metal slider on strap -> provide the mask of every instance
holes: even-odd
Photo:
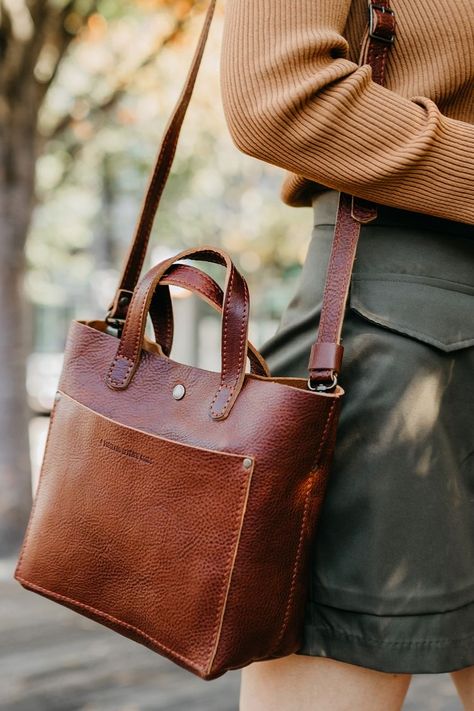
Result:
[[[369,13],[369,36],[374,39],[385,43],[392,44],[394,43],[395,33],[395,13],[391,8],[379,3],[370,3],[368,7]]]
[[[335,389],[338,383],[338,379],[337,375],[333,375],[331,380],[328,382],[316,382],[315,384],[311,378],[308,379],[307,384],[309,390],[319,392],[326,392],[331,391]]]

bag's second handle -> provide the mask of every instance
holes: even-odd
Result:
[[[219,420],[227,417],[241,389],[245,376],[249,315],[249,298],[247,285],[227,254],[213,247],[206,246],[199,249],[192,248],[183,251],[172,258],[163,261],[148,272],[135,289],[128,311],[116,356],[112,362],[106,377],[107,384],[113,389],[121,390],[128,387],[139,364],[143,345],[147,317],[155,290],[171,265],[179,260],[188,259],[218,263],[226,267],[226,277],[222,310],[221,363],[221,375],[219,385],[210,405],[210,414],[213,419]]]
[[[174,320],[172,307],[162,309],[163,303],[171,303],[169,286],[178,286],[198,295],[220,313],[222,313],[225,296],[219,285],[206,273],[189,265],[181,264],[173,264],[166,272],[160,282],[151,301],[150,316],[155,312],[155,337],[166,357],[170,355],[173,342]],[[247,347],[251,373],[264,377],[270,377],[270,372],[264,358],[252,343],[248,340]]]

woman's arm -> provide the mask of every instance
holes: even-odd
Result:
[[[474,224],[474,125],[443,116],[430,98],[416,96],[410,100],[373,82],[369,65],[361,67],[348,59],[348,45],[342,34],[352,0],[227,0],[221,63],[221,86],[226,119],[234,142],[243,152],[320,184],[383,204]]]

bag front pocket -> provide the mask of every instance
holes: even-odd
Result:
[[[90,617],[204,675],[209,672],[217,646],[247,501],[253,466],[253,458],[190,446],[124,426],[94,412],[63,393],[59,393],[52,417],[40,481],[24,545],[15,576],[25,586]]]
[[[474,345],[474,286],[450,281],[445,279],[407,274],[379,273],[363,273],[359,272],[352,275],[349,303],[351,309],[369,321],[432,345],[445,352],[449,352]]]

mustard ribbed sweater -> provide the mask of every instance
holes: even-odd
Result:
[[[325,186],[391,206],[474,224],[474,0],[392,0],[397,20],[397,36],[388,58],[384,88],[372,81],[370,66],[358,66],[360,45],[366,26],[367,0],[226,0],[221,65],[221,88],[226,119],[235,144],[245,153],[288,170],[280,193],[284,202],[292,206],[311,205],[311,195]]]

